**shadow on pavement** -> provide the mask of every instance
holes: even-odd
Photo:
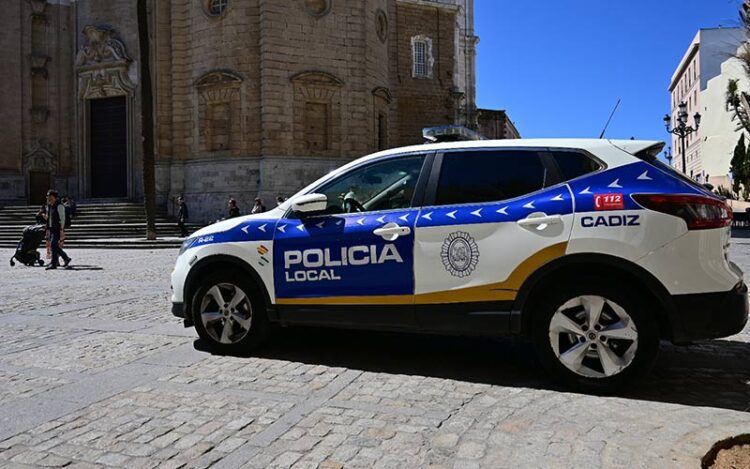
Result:
[[[745,239],[750,238],[750,227],[733,227],[731,230],[731,237],[734,239]]]
[[[509,338],[487,338],[453,337],[315,328],[290,328],[277,330],[268,346],[251,355],[258,357],[392,374],[416,375],[495,385],[565,391],[551,380],[537,361],[532,345]],[[619,395],[620,397],[698,406],[717,407],[750,412],[750,343],[727,341],[708,341],[685,347],[676,347],[666,343],[662,344],[660,357],[651,374],[633,388]],[[197,350],[207,351],[208,345],[197,339],[195,345]]]
[[[71,265],[63,269],[65,270],[82,271],[89,271],[104,270],[103,267],[98,266],[94,265],[81,265],[75,264],[77,265]]]

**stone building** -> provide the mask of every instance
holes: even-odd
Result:
[[[520,135],[515,125],[510,119],[506,111],[502,110],[497,110],[477,109],[477,129],[480,134],[494,138],[501,139],[519,139]]]
[[[278,194],[286,195],[349,160],[380,149],[421,142],[421,127],[454,123],[478,126],[475,98],[475,44],[472,0],[152,0],[150,37],[154,91],[157,201],[171,208],[173,197],[184,193],[195,221],[215,218],[224,212],[227,198],[235,197],[245,211],[258,194],[269,200]],[[50,185],[81,200],[143,200],[140,112],[139,44],[135,0],[15,0],[6,2],[0,21],[3,91],[0,95],[0,203],[37,203]]]

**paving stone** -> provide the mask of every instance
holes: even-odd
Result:
[[[0,442],[0,466],[129,467],[255,467],[333,468],[472,467],[697,467],[701,456],[714,441],[747,431],[750,390],[746,384],[750,371],[750,326],[733,337],[678,347],[665,344],[655,369],[642,384],[620,396],[600,397],[560,392],[536,366],[530,347],[503,340],[464,339],[317,330],[294,335],[294,331],[280,331],[279,340],[255,356],[219,356],[195,349],[194,334],[169,313],[168,280],[176,252],[171,250],[122,252],[78,250],[75,259],[104,267],[102,271],[71,271],[52,278],[36,269],[13,269],[0,265],[4,293],[0,303],[0,419],[33,416],[35,424],[3,436]],[[750,241],[735,238],[730,252],[743,268],[750,271]],[[63,289],[59,299],[28,295],[28,287],[42,281],[50,289],[75,283],[76,289]],[[352,381],[330,392],[350,372],[341,363],[350,363],[357,371]],[[312,334],[322,336],[305,343]]]

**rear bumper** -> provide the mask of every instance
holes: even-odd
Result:
[[[703,339],[711,339],[729,336],[741,332],[748,320],[748,287],[741,281],[731,290],[727,292],[678,295],[673,295],[674,308],[669,314],[672,327],[672,342],[677,343],[683,343]]]

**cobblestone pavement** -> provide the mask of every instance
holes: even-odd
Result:
[[[529,345],[505,339],[471,339],[314,329],[279,330],[270,346],[251,357],[214,356],[169,312],[168,281],[176,250],[139,251],[70,250],[77,268],[70,271],[0,266],[0,467],[53,466],[82,467],[292,467],[296,468],[481,467],[699,467],[699,459],[716,440],[750,431],[750,328],[737,336],[678,348],[665,344],[656,368],[642,385],[620,397],[598,397],[564,392],[551,383],[539,367]],[[750,239],[734,239],[733,259],[750,271]]]

